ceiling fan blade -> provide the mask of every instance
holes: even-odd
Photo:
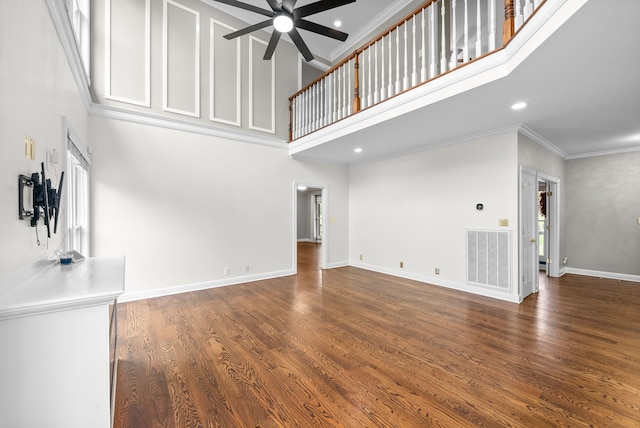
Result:
[[[272,57],[274,52],[282,33],[278,31],[274,30],[272,33],[271,37],[263,58],[265,60],[270,60]]]
[[[273,24],[273,20],[269,19],[270,20],[263,21],[240,30],[227,34],[223,36],[225,39],[230,40],[252,32],[266,27]]]
[[[293,13],[295,7],[296,1],[297,0],[282,0],[282,9],[290,13]]]
[[[332,28],[319,24],[302,19],[298,19],[300,20],[295,21],[295,26],[298,28],[304,29],[318,34],[342,41],[346,41],[348,34]]]
[[[353,3],[357,0],[322,0],[306,5],[302,6],[298,8],[293,11],[294,19],[296,19],[304,17],[318,13],[331,9],[339,7],[348,4]]]
[[[294,27],[288,34],[295,44],[300,52],[303,56],[307,62],[308,62],[314,59],[314,57],[306,44],[303,40],[296,28]]]
[[[233,6],[250,11],[269,17],[273,17],[275,14],[275,12],[264,9],[245,3],[235,0],[214,0],[214,1]]]
[[[274,12],[280,12],[282,9],[280,3],[276,0],[266,0],[269,5]]]

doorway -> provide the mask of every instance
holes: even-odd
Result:
[[[320,259],[319,263],[320,269],[326,269],[328,257],[328,233],[324,218],[328,204],[328,189],[326,185],[315,184],[297,181],[293,183],[294,218],[293,237],[293,266],[296,274],[298,270],[298,245],[315,246]]]
[[[546,276],[559,277],[559,180],[528,168],[521,167],[520,176],[520,276],[520,300],[525,299],[529,295],[539,291],[539,270],[544,269]]]

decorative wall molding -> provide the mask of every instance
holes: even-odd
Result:
[[[112,54],[111,43],[111,32],[112,2],[117,0],[105,0],[105,98],[120,102],[147,107],[150,107],[151,65],[151,54],[150,50],[151,38],[151,23],[150,0],[145,0],[144,39],[145,63],[144,68],[144,99],[140,100],[118,95],[112,94],[111,82],[112,76],[111,70],[112,68],[111,58]]]
[[[200,117],[200,13],[172,0],[164,0],[163,5],[163,110],[169,112],[195,117]],[[169,32],[170,28],[169,15],[171,7],[194,15],[194,24],[193,28],[194,34],[193,59],[194,79],[193,89],[194,99],[193,111],[171,106],[169,96],[171,82],[170,69],[171,65],[170,50],[169,44],[171,43]],[[182,67],[186,66],[187,62],[182,58],[178,61]],[[189,85],[181,81],[181,87],[188,88]],[[184,27],[179,31],[184,32]],[[184,52],[181,48],[181,53]]]
[[[211,19],[210,22],[210,68],[209,72],[210,92],[210,120],[236,126],[241,126],[241,82],[242,78],[241,65],[241,58],[242,54],[240,38],[236,38],[236,60],[235,64],[236,84],[236,120],[228,120],[216,116],[215,105],[216,98],[215,87],[215,67],[216,63],[215,42],[216,37],[215,28],[216,25],[226,28],[230,33],[238,30],[217,20]],[[230,67],[234,64],[227,64],[226,67]]]
[[[260,73],[255,73],[254,54],[254,43],[262,44],[260,52],[268,47],[266,42],[253,36],[249,36],[249,128],[255,130],[275,134],[275,75],[276,55],[275,51],[270,62],[271,73],[270,80],[271,89],[270,112],[271,116],[270,127],[266,128],[255,125],[254,120],[254,109],[255,105],[254,100],[254,77]]]
[[[263,145],[278,148],[285,150],[289,147],[286,140],[263,136],[236,129],[230,130],[211,124],[194,122],[152,114],[128,110],[129,109],[102,105],[103,104],[93,103],[88,110],[89,114],[93,116],[116,120],[120,120],[140,124],[191,133],[204,135],[242,142]]]

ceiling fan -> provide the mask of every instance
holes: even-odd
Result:
[[[306,60],[310,62],[314,58],[308,47],[297,30],[299,28],[342,41],[347,40],[348,34],[304,19],[305,17],[354,2],[357,0],[322,0],[295,8],[296,0],[266,0],[272,10],[268,10],[235,0],[213,0],[218,2],[233,6],[266,16],[270,19],[268,19],[235,32],[225,35],[226,39],[230,40],[263,28],[273,25],[274,29],[263,58],[267,61],[271,59],[282,33],[288,33],[290,37]]]

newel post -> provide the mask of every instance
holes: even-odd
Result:
[[[505,19],[503,25],[503,46],[507,44],[514,35],[514,23],[515,19],[514,6],[514,0],[505,0]]]
[[[355,58],[355,64],[354,69],[355,67],[354,80],[354,90],[353,109],[353,113],[361,111],[361,100],[360,96],[359,77],[359,56],[356,50],[354,54]]]

